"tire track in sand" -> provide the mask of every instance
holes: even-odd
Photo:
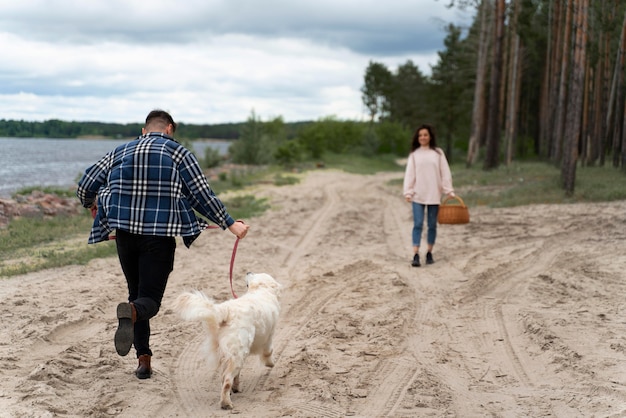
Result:
[[[516,332],[507,328],[507,323],[517,324],[517,321],[510,321],[506,320],[505,306],[519,293],[526,284],[526,279],[542,273],[548,270],[551,263],[560,250],[559,245],[554,245],[557,241],[550,240],[550,242],[543,242],[539,247],[532,250],[528,255],[521,253],[521,257],[516,260],[508,261],[493,269],[482,277],[483,286],[479,289],[473,289],[472,293],[459,300],[461,304],[471,307],[477,319],[471,323],[477,336],[486,333],[497,333],[497,339],[501,344],[497,345],[494,358],[500,361],[501,369],[496,373],[513,377],[524,385],[531,387],[535,385],[538,377],[529,369],[529,362],[516,347],[523,347],[523,344],[517,344],[515,338]],[[479,350],[493,349],[493,344],[488,347],[479,347]]]
[[[383,276],[398,277],[394,268],[391,272],[368,262],[361,262],[337,272],[329,272],[331,279],[321,285],[314,286],[314,292],[306,292],[285,314],[290,318],[288,326],[282,326],[275,344],[275,353],[279,367],[286,362],[296,369],[291,373],[303,372],[297,367],[302,354],[304,341],[310,341],[309,329],[322,332],[319,326],[337,321],[341,314],[341,306],[345,304],[345,294],[367,277],[374,276],[379,282]],[[315,219],[293,249],[285,258],[285,264],[289,275],[297,280],[311,280],[311,277],[298,277],[298,262],[308,254],[317,238],[323,235],[324,241],[341,242],[342,232],[333,227],[333,215],[339,216],[343,222],[350,223],[343,230],[363,228],[363,223],[351,224],[353,218],[346,217],[346,213],[361,205],[350,198],[349,192],[340,188],[354,188],[354,184],[330,182],[324,185],[325,203],[311,216]],[[410,353],[404,360],[391,362],[383,356],[377,356],[374,371],[365,369],[361,378],[376,389],[376,407],[382,405],[386,407],[380,411],[391,411],[411,385],[412,378],[416,373],[415,360]],[[288,405],[299,413],[309,412],[313,416],[328,417],[345,416],[346,411],[332,409],[332,403],[311,400],[304,404]],[[359,184],[358,190],[372,190],[386,210],[389,199],[379,196],[387,194],[379,184],[387,179],[378,177],[372,177]],[[264,387],[268,379],[274,375],[281,374],[280,370],[273,369],[270,373],[257,374],[257,386]],[[384,224],[389,218],[387,210],[379,211],[381,219],[371,219],[372,222]],[[371,385],[370,377],[385,383],[382,385]],[[400,237],[397,233],[390,234],[384,233],[385,237],[393,236]],[[366,415],[371,416],[372,408],[365,410]],[[407,305],[398,309],[406,312]],[[398,380],[398,376],[405,376],[405,379]],[[280,361],[280,357],[285,357],[285,362]],[[323,219],[330,226],[324,226]],[[335,275],[340,280],[332,280]],[[402,327],[407,328],[406,321]],[[348,411],[348,414],[359,413]],[[372,392],[366,398],[372,397]],[[358,217],[353,220],[359,222]]]
[[[435,322],[433,315],[436,315],[438,307],[433,301],[440,298],[431,297],[434,291],[421,275],[427,271],[414,268],[410,265],[412,215],[409,204],[404,201],[400,194],[394,194],[397,190],[391,190],[387,187],[384,191],[389,195],[385,202],[384,232],[391,261],[396,265],[395,269],[404,281],[410,285],[413,293],[412,307],[415,311],[404,327],[408,346],[404,352],[393,360],[385,360],[381,361],[372,378],[376,390],[367,397],[367,401],[359,412],[364,416],[410,416],[416,414],[415,403],[419,404],[419,414],[440,413],[448,407],[437,399],[439,398],[448,399],[446,385],[441,382],[437,373],[431,370],[414,346],[412,341],[427,339],[430,332],[434,332],[430,328]]]
[[[289,322],[280,324],[274,339],[274,359],[276,364],[280,364],[280,360],[286,352],[299,352],[302,348],[299,343],[301,334],[315,317],[337,298],[345,289],[345,285],[339,289],[332,287],[323,287],[317,288],[315,293],[306,293],[302,298],[291,305],[281,316],[289,318]],[[337,189],[341,184],[327,180],[323,187],[323,204],[314,212],[310,214],[303,229],[305,232],[285,256],[280,266],[287,271],[280,276],[290,277],[295,282],[309,279],[302,269],[297,268],[298,264],[311,250],[317,237],[325,230],[324,223],[329,221],[337,210],[340,202]],[[241,372],[247,376],[242,387],[243,391],[248,397],[265,386],[271,375],[276,373],[274,368],[261,371],[248,361]],[[303,404],[290,405],[298,410],[305,410],[319,417],[335,417],[342,416],[342,412],[314,402]]]
[[[434,372],[439,373],[450,386],[455,385],[466,407],[472,405],[485,413],[497,415],[513,407],[518,407],[534,397],[519,398],[516,393],[521,390],[531,393],[542,385],[541,367],[520,348],[526,346],[520,338],[525,334],[519,327],[519,320],[510,316],[516,314],[515,301],[516,296],[523,293],[529,278],[548,270],[559,251],[559,237],[530,244],[520,241],[481,250],[485,253],[505,253],[500,264],[485,271],[478,271],[468,279],[469,286],[458,300],[458,311],[446,322],[459,325],[446,328],[449,339],[447,348],[454,350],[459,362],[465,370],[463,374],[467,380],[459,387],[459,371],[447,364],[433,367]],[[490,405],[480,405],[479,397],[483,384],[488,386],[496,382],[502,387],[510,387],[511,394]],[[528,403],[527,414],[534,415],[538,410],[554,412],[548,404]],[[472,254],[471,259],[479,259],[482,254]],[[467,387],[475,388],[468,392]],[[459,346],[458,341],[465,342]]]
[[[207,367],[197,367],[198,363],[205,362],[205,356],[201,347],[204,337],[200,334],[186,345],[176,360],[172,373],[174,390],[178,405],[167,408],[169,412],[182,411],[188,416],[201,416],[206,413],[207,408],[218,408],[219,392],[219,376]],[[291,309],[280,315],[289,317],[289,323],[280,325],[274,339],[274,357],[277,364],[282,354],[293,342],[298,340],[297,336],[306,326],[308,322],[340,293],[342,289],[321,289],[314,294],[309,294],[294,304]],[[296,267],[298,263],[309,251],[316,237],[324,228],[323,223],[328,220],[338,205],[337,186],[328,179],[323,188],[323,204],[304,221],[304,233],[285,256],[281,264],[289,277],[296,281],[304,279]],[[260,390],[265,384],[273,369],[258,366],[252,358],[245,363],[241,373],[242,382],[241,391],[247,396],[232,399],[236,407],[244,402],[253,404]],[[340,416],[339,412],[320,406],[319,408],[309,405],[317,415],[331,417]]]
[[[319,235],[323,223],[328,221],[332,212],[336,210],[338,199],[336,188],[338,186],[331,184],[324,184],[324,202],[322,206],[309,217],[307,224],[306,231],[287,254],[282,264],[286,271],[285,275],[296,280],[300,279],[296,266],[299,260],[303,258],[309,250],[315,237]]]
[[[219,409],[220,387],[218,374],[208,366],[203,348],[204,335],[201,331],[191,342],[186,345],[173,364],[169,374],[172,378],[173,392],[176,402],[165,406],[158,414],[162,416],[177,416],[183,411],[183,416],[198,417],[207,415],[207,409]]]

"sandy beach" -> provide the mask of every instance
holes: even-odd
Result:
[[[1,280],[0,417],[335,417],[626,417],[626,202],[559,205],[539,205],[499,209],[473,207],[468,225],[441,225],[434,253],[436,264],[411,268],[411,212],[398,187],[388,183],[402,172],[362,176],[333,171],[312,171],[303,176],[299,184],[281,187],[264,185],[247,192],[268,199],[272,209],[251,221],[249,236],[240,242],[234,269],[234,291],[245,293],[245,272],[267,272],[283,284],[282,309],[275,340],[276,367],[269,370],[250,357],[242,373],[242,392],[233,395],[234,411],[219,410],[219,378],[204,362],[202,325],[181,321],[171,308],[174,298],[183,290],[200,289],[218,301],[231,298],[228,275],[234,237],[229,232],[206,230],[190,250],[178,243],[175,269],[171,276],[160,313],[151,321],[154,377],[141,381],[133,375],[137,362],[133,354],[120,358],[114,350],[115,307],[126,298],[125,282],[116,258],[95,260],[88,265],[49,270]]]

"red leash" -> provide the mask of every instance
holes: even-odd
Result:
[[[240,240],[241,239],[237,237],[233,247],[230,263],[229,279],[230,283],[231,293],[234,298],[238,298],[233,288],[233,282],[232,284],[233,277],[233,273],[234,263],[238,246]],[[207,229],[218,229],[219,227],[214,225],[210,225]],[[239,222],[244,223],[242,220],[238,220],[235,222]]]
[[[230,281],[231,293],[236,300],[237,296],[233,289],[232,281],[233,273],[234,262],[237,250],[238,244],[240,240],[241,239],[237,237],[234,245],[231,257],[230,266]]]

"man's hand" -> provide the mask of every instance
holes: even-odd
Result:
[[[229,231],[234,234],[237,238],[242,239],[246,236],[247,232],[248,232],[249,226],[242,221],[240,220],[235,221],[232,225],[228,227]]]

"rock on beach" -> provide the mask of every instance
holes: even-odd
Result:
[[[9,199],[0,199],[0,227],[6,227],[11,219],[22,217],[40,217],[79,214],[82,207],[78,199],[74,197],[64,197],[34,189],[31,193],[24,195],[17,195],[13,198]]]

